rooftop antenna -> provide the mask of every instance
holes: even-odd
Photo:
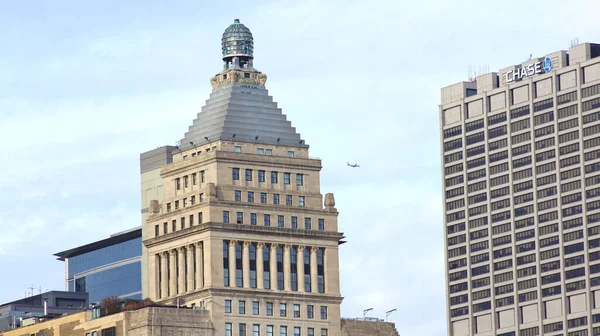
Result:
[[[579,39],[580,38],[576,38],[570,41],[570,47],[574,47],[580,44]]]
[[[528,60],[532,60],[532,53],[530,53],[529,58]]]

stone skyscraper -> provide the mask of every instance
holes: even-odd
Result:
[[[222,39],[223,70],[210,80],[213,92],[177,147],[163,147],[141,155],[144,257],[144,294],[159,303],[191,305],[209,310],[218,335],[323,335],[337,336],[341,334],[340,305],[342,301],[339,280],[338,247],[342,242],[342,233],[338,232],[337,212],[332,194],[322,195],[320,188],[321,160],[309,157],[309,147],[265,89],[267,76],[253,67],[254,41],[249,29],[237,20],[225,30]]]
[[[447,305],[449,334],[454,336],[475,335],[529,336],[542,335],[600,335],[600,45],[584,43],[503,69],[498,73],[483,74],[467,82],[458,83],[442,89],[440,111],[446,259]]]

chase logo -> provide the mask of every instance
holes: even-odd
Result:
[[[552,70],[553,64],[553,63],[550,57],[546,57],[543,63],[543,68],[545,72],[550,72]]]
[[[505,73],[505,78],[506,82],[510,82],[522,80],[523,78],[538,74],[545,72],[551,72],[553,65],[553,63],[550,57],[546,57],[543,62],[538,62],[532,63],[522,67],[515,70],[509,71]]]

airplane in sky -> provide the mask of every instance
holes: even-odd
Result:
[[[351,164],[347,162],[347,165],[350,167],[355,168],[360,167],[359,165],[355,163],[356,164]]]

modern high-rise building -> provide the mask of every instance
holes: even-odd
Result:
[[[132,299],[142,299],[142,266],[141,262],[142,256],[142,231],[141,226],[133,229],[114,234],[107,238],[54,254],[60,260],[65,262],[65,288],[70,292],[88,292],[90,303],[97,303],[107,297],[116,297]]]
[[[512,66],[441,89],[440,122],[442,159],[448,324],[449,334],[454,336],[473,335],[531,336],[536,335],[600,335],[600,45],[584,43]]]
[[[338,246],[343,243],[337,222],[338,214],[332,194],[322,195],[320,188],[321,160],[309,157],[309,147],[265,89],[267,76],[253,67],[253,36],[246,26],[236,21],[225,30],[222,39],[223,70],[209,80],[214,90],[177,147],[162,147],[141,155],[144,261],[147,266],[144,295],[159,303],[176,304],[201,307],[209,311],[217,335],[278,335],[341,336],[339,267]]]

